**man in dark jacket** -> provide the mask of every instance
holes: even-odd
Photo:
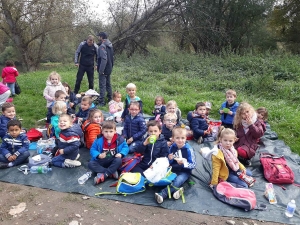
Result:
[[[96,68],[94,64],[95,60],[97,60],[98,47],[94,42],[94,36],[90,35],[86,38],[88,39],[80,43],[75,53],[75,66],[79,67],[78,69],[74,92],[76,94],[78,93],[80,89],[80,85],[83,78],[85,71],[87,74],[87,76],[89,84],[89,89],[93,89],[94,87],[94,69]]]
[[[105,91],[107,91],[107,94],[108,102],[112,100],[112,93],[111,80],[110,76],[113,68],[113,55],[114,53],[112,44],[109,39],[107,39],[108,35],[104,32],[100,32],[98,35],[101,43],[100,47],[98,49],[98,61],[97,59],[99,78],[99,84],[100,92],[99,105],[104,107],[105,103]]]

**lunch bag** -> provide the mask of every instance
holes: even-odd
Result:
[[[42,132],[41,132],[38,130],[34,128],[31,128],[31,129],[27,131],[26,135],[27,135],[29,141],[34,142],[38,141],[41,138],[43,138],[43,136]]]

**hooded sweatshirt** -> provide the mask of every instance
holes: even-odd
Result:
[[[105,75],[109,75],[111,74],[114,62],[113,56],[114,54],[112,43],[108,39],[104,39],[99,48],[98,49],[98,58],[97,62],[98,66],[98,71],[100,75],[105,74]]]
[[[16,68],[14,67],[5,67],[4,69],[3,67],[2,73],[2,77],[5,83],[14,83],[16,82],[16,78],[19,74]]]
[[[55,99],[55,93],[57,90],[61,90],[65,92],[67,96],[67,94],[65,88],[60,81],[57,85],[54,85],[50,82],[52,81],[47,80],[46,82],[46,86],[43,93],[44,98],[47,100],[47,108],[51,106],[51,104]]]

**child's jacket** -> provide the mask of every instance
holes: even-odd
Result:
[[[176,160],[169,160],[170,164],[172,167],[172,172],[176,173],[177,172],[184,172],[191,173],[192,171],[196,166],[196,160],[193,148],[187,143],[180,149],[179,150],[176,144],[177,143],[173,143],[170,148],[169,150],[169,154],[173,154],[175,158],[182,158],[186,159],[186,162],[184,164],[180,165],[178,164]]]
[[[162,126],[162,132],[161,132],[163,135],[166,141],[170,141],[170,139],[172,136],[172,130],[171,130],[168,128],[167,128],[165,124]]]
[[[81,127],[84,134],[84,139],[86,146],[86,148],[90,149],[93,143],[97,138],[97,136],[101,134],[101,128],[100,124],[94,123],[92,123],[88,120],[86,120],[82,125]]]
[[[2,138],[6,135],[7,131],[7,124],[11,119],[3,115],[1,115],[0,118],[0,138],[4,139]]]
[[[220,110],[223,110],[225,108],[230,108],[228,109],[234,113],[231,115],[230,115],[226,113],[221,114],[221,121],[226,124],[233,124],[234,117],[236,113],[237,107],[238,109],[239,103],[237,102],[233,102],[235,103],[231,106],[228,106],[228,105],[227,101],[226,101],[222,103]]]
[[[90,149],[90,154],[92,158],[91,160],[95,160],[99,159],[98,156],[103,152],[104,138],[105,137],[101,136],[94,141]],[[119,153],[123,156],[122,157],[126,156],[128,154],[129,150],[129,148],[124,138],[121,136],[117,134],[116,145],[117,145],[116,154]]]
[[[83,135],[82,131],[79,125],[77,124],[73,124],[70,128],[62,130],[61,131],[59,135],[58,144],[58,149],[64,149],[64,154],[66,159],[67,158],[73,160],[77,157],[79,151],[80,141],[80,140]]]
[[[205,132],[208,128],[208,125],[206,119],[200,116],[196,116],[191,119],[191,128],[193,132],[193,135],[195,139],[199,139],[201,135],[204,138],[208,136],[206,135],[204,135],[204,130]]]
[[[5,67],[4,69],[3,67],[2,73],[2,77],[5,83],[14,83],[16,82],[16,78],[19,74],[16,68],[14,67]]]
[[[147,165],[149,168],[156,159],[157,158],[163,157],[167,157],[169,149],[167,145],[167,141],[165,140],[163,135],[160,135],[159,137],[154,144],[149,144],[145,146],[142,142],[137,148],[136,152],[140,153],[144,155],[142,161],[139,163],[142,164]]]
[[[89,109],[88,109],[84,111],[80,108],[79,107],[79,111],[75,114],[77,116],[75,117],[83,118],[83,122],[84,121],[88,118],[88,114],[90,110],[91,109],[95,108],[95,104],[93,102],[92,104]]]
[[[132,137],[133,139],[133,141],[142,140],[143,137],[147,130],[146,123],[144,117],[139,113],[138,115],[133,118],[132,119],[130,114],[125,117],[124,126],[124,130],[123,128],[122,134],[124,138],[128,139]]]
[[[14,138],[10,135],[8,134],[3,137],[3,141],[1,145],[0,150],[1,154],[5,156],[7,159],[11,156],[14,155],[18,156],[26,151],[28,151],[30,142],[27,137],[26,134],[21,133],[18,137]]]
[[[65,92],[66,93],[65,87],[64,87],[60,81],[58,84],[59,85],[53,85],[48,79],[46,82],[46,86],[43,93],[44,98],[47,100],[47,105],[45,106],[50,107],[51,103],[55,100],[55,93],[57,90],[61,90]]]

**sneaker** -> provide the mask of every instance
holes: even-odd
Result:
[[[178,200],[183,193],[184,191],[184,188],[182,187],[180,188],[176,191],[173,193],[173,198],[177,200],[177,198]]]
[[[80,156],[80,154],[78,153],[75,159],[76,160],[78,160]]]
[[[69,167],[69,168],[81,166],[81,162],[76,160],[65,159],[64,163],[65,167]]]
[[[94,179],[94,185],[96,185],[100,183],[104,182],[105,178],[103,173],[97,173],[97,175]]]
[[[118,171],[115,171],[112,175],[111,173],[111,178],[113,178],[117,180],[119,177]]]
[[[158,204],[159,204],[163,203],[164,199],[163,200],[163,196],[158,193],[155,193],[155,198]]]
[[[3,169],[8,168],[8,163],[0,162],[0,169]]]

